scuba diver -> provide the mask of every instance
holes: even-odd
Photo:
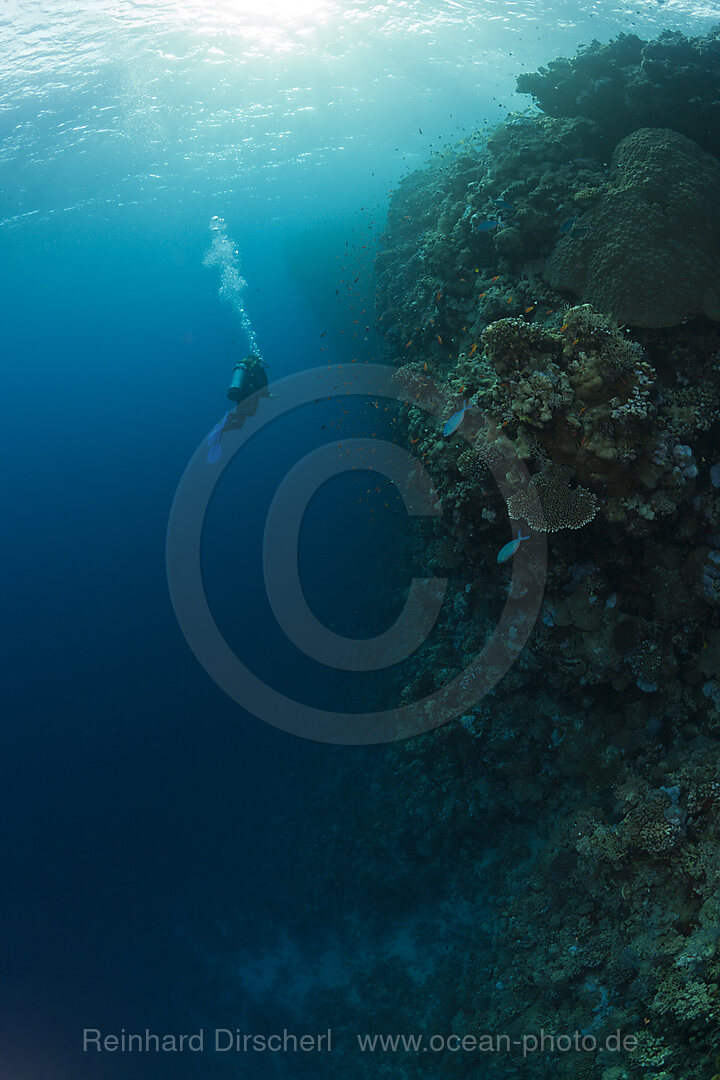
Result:
[[[234,403],[234,407],[228,410],[209,435],[207,459],[208,463],[214,463],[220,458],[222,447],[222,436],[225,431],[242,427],[248,417],[254,415],[257,410],[259,398],[253,395],[270,396],[265,363],[257,354],[250,354],[235,364],[227,393],[227,397]]]

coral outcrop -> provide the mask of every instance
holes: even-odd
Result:
[[[678,32],[666,31],[653,40],[645,41],[633,34],[621,34],[613,41],[603,44],[595,40],[571,58],[557,58],[536,72],[520,74],[517,80],[518,91],[531,94],[547,116],[568,118],[583,117],[598,123],[607,146],[611,148],[624,136],[641,127],[666,127],[685,135],[716,156],[720,156],[720,100],[717,93],[717,75],[720,64],[720,27],[705,35],[689,38]]]
[[[720,320],[720,162],[686,137],[665,128],[640,128],[621,141],[613,156],[614,171],[602,193],[582,218],[582,233],[574,229],[559,239],[546,264],[545,278],[554,289],[572,293],[627,324],[648,327],[672,326],[699,314]]]

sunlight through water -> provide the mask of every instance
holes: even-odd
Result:
[[[6,0],[0,7],[0,47],[4,60],[0,80],[0,164],[18,169],[19,181],[11,203],[7,191],[0,192],[0,225],[16,224],[33,215],[62,212],[91,202],[113,204],[140,198],[185,199],[192,188],[222,193],[242,187],[247,201],[273,202],[276,179],[291,169],[300,193],[321,192],[318,173],[348,189],[376,177],[381,190],[448,144],[500,121],[509,111],[527,109],[532,103],[515,91],[515,75],[575,51],[579,43],[629,33],[651,38],[664,29],[703,34],[720,16],[715,0],[556,0],[551,9],[545,0],[396,0],[379,4],[366,0],[90,0]],[[59,187],[71,196],[60,206],[52,195]],[[62,169],[62,185],[52,179]]]

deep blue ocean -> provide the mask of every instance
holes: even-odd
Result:
[[[383,950],[402,957],[402,927],[437,897],[387,894],[381,866],[369,886],[355,806],[389,748],[329,745],[291,735],[256,718],[223,692],[197,662],[174,617],[164,566],[169,511],[185,467],[227,408],[225,393],[233,363],[247,352],[250,324],[272,381],[319,365],[386,360],[373,317],[373,258],[394,184],[433,154],[530,103],[513,91],[515,76],[591,40],[633,30],[648,37],[665,28],[702,33],[719,19],[717,4],[651,0],[514,0],[267,3],[260,18],[245,3],[153,0],[5,0],[0,11],[0,305],[2,312],[2,534],[3,662],[0,770],[0,1076],[5,1080],[86,1080],[274,1075],[263,1055],[83,1053],[83,1030],[181,1032],[302,1030],[302,994],[317,988],[311,1030],[333,1026],[351,1001],[358,1030],[373,1030],[374,1004],[367,987],[352,995],[365,958]],[[354,402],[345,413],[321,401],[267,426],[223,475],[208,513],[202,566],[213,609],[238,655],[276,689],[325,708],[364,708],[362,680],[306,662],[282,637],[264,596],[260,550],[267,506],[283,475],[304,454],[334,438],[370,434],[366,403]],[[302,527],[301,566],[308,601],[319,619],[354,638],[376,633],[395,618],[416,565],[405,515],[388,487],[365,503],[354,477],[320,490]],[[245,284],[235,298],[222,295],[219,267],[204,265],[214,216],[222,219]],[[331,1054],[285,1058],[279,1072],[289,1077],[345,1076],[341,1046]],[[309,898],[325,847],[336,862],[318,907]],[[389,1064],[374,1057],[364,1073],[384,1077]],[[463,948],[458,930],[450,928],[444,949]]]

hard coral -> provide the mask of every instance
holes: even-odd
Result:
[[[688,317],[703,314],[720,321],[720,164],[695,143],[672,130],[643,128],[624,138],[614,153],[615,174],[599,201],[584,215],[581,236],[571,231],[561,237],[546,264],[545,278],[553,288],[573,293],[625,323],[645,327],[675,326]]]
[[[607,45],[595,41],[581,48],[572,59],[558,58],[536,72],[520,74],[516,86],[521,93],[529,93],[546,113],[553,117],[589,118],[596,123],[610,146],[630,132],[642,126],[667,126],[695,140],[707,150],[717,155],[720,151],[718,132],[717,69],[720,58],[720,27],[705,35],[689,39],[679,32],[666,31],[648,43],[633,34],[621,34]]]
[[[512,518],[526,520],[532,529],[541,532],[555,532],[565,529],[577,530],[592,521],[597,512],[597,499],[593,493],[579,486],[571,487],[570,482],[572,471],[568,468],[550,464],[532,478],[527,486],[514,492],[508,501],[508,512]]]

